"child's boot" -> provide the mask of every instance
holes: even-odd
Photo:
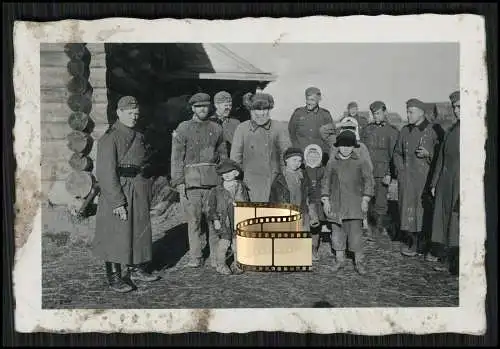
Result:
[[[343,250],[337,250],[336,253],[336,258],[334,263],[332,269],[333,272],[337,272],[342,269],[346,266],[347,262],[345,255],[345,251]]]
[[[216,258],[217,264],[216,271],[221,274],[225,275],[229,275],[231,274],[231,270],[229,268],[226,264],[226,253],[230,245],[230,241],[225,239],[220,239],[217,245],[216,254]]]
[[[364,256],[360,253],[356,253],[355,256],[355,269],[360,275],[364,275],[367,273],[366,268],[364,262]]]

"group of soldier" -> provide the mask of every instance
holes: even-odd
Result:
[[[210,116],[212,97],[206,93],[197,93],[188,100],[193,118],[180,123],[172,135],[171,184],[178,192],[188,225],[189,251],[188,267],[199,268],[204,264],[202,249],[205,242],[210,246],[210,262],[217,272],[225,275],[242,273],[236,257],[230,266],[226,265],[228,249],[236,255],[232,201],[293,203],[300,207],[304,217],[304,228],[313,232],[313,261],[319,261],[320,233],[330,233],[335,256],[332,268],[335,273],[345,266],[347,248],[355,254],[355,270],[363,276],[366,272],[362,233],[370,240],[389,238],[388,227],[395,220],[388,212],[388,186],[394,179],[398,182],[399,236],[403,241],[401,253],[409,257],[425,256],[427,261],[436,263],[436,269],[457,271],[459,192],[459,131],[460,97],[458,91],[449,95],[456,120],[441,143],[432,124],[425,116],[425,104],[416,98],[407,101],[408,124],[399,130],[387,121],[387,106],[381,100],[371,103],[372,122],[360,116],[356,102],[348,103],[348,114],[336,123],[328,110],[320,107],[321,91],[314,86],[305,90],[305,106],[297,108],[292,115],[287,126],[270,118],[275,99],[269,94],[260,92],[244,96],[252,119],[243,122],[231,117],[232,96],[223,90],[214,95],[215,112]],[[134,281],[151,282],[159,278],[146,270],[152,256],[152,236],[149,216],[152,180],[141,173],[147,159],[143,135],[134,129],[140,111],[135,97],[127,96],[118,100],[117,111],[118,119],[98,142],[96,173],[101,189],[98,206],[94,249],[95,255],[104,261],[110,288],[121,293],[135,289]],[[428,193],[432,196],[430,213],[425,199]],[[126,276],[122,274],[121,265],[127,266]],[[202,231],[204,218],[209,232]],[[432,226],[424,223],[430,214]]]

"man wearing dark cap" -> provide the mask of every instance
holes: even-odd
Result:
[[[391,165],[394,149],[399,133],[397,128],[387,122],[387,109],[385,103],[380,101],[375,101],[370,106],[370,110],[373,115],[374,121],[366,126],[361,133],[361,141],[367,146],[373,166],[373,174],[375,182],[375,198],[371,201],[370,213],[371,219],[375,224],[377,235],[387,235],[386,228],[390,222],[387,215],[388,207],[387,195],[388,191],[388,187],[391,182],[392,177],[395,177],[393,169]]]
[[[285,125],[272,121],[270,115],[270,111],[274,106],[274,100],[272,96],[266,93],[257,93],[249,100],[249,106],[251,110],[251,120],[243,122],[237,127],[234,135],[230,158],[241,165],[244,173],[244,181],[249,189],[250,200],[253,202],[268,202],[270,191],[272,181],[280,171],[283,164],[283,155],[286,149],[291,146],[288,131]]]
[[[456,120],[445,136],[438,155],[436,167],[431,183],[431,191],[435,198],[432,235],[432,242],[439,246],[436,255],[440,258],[443,263],[438,269],[443,270],[449,269],[454,274],[458,273],[459,222],[460,202],[459,198],[460,184],[460,95],[459,91],[455,91],[449,96]]]
[[[322,139],[319,131],[320,127],[333,122],[332,116],[329,111],[319,106],[319,102],[321,101],[321,91],[315,87],[310,87],[305,90],[306,105],[295,109],[288,124],[288,129],[291,141],[293,146],[299,148],[304,151],[307,146],[311,144],[317,144],[321,146],[324,154],[328,154],[329,150],[329,145]]]
[[[208,114],[210,103],[210,96],[204,93],[197,93],[191,97],[189,101],[193,114],[192,119],[181,122],[173,133],[172,142],[171,171],[171,184],[176,186],[180,194],[181,202],[185,210],[189,233],[190,257],[189,267],[199,267],[203,264],[202,255],[202,237],[201,224],[202,216],[206,215],[205,203],[210,189],[216,186],[219,180],[216,171],[216,164],[227,157],[226,145],[224,141],[222,127],[216,123],[209,121]],[[209,237],[212,248],[215,241],[215,233],[209,223]]]
[[[402,247],[401,251],[404,256],[414,256],[427,252],[427,244],[423,232],[424,209],[422,199],[428,178],[434,150],[438,140],[438,136],[430,123],[425,116],[425,104],[417,99],[409,99],[407,103],[408,124],[401,129],[394,151],[393,157],[398,184],[398,202],[400,213],[400,229],[408,238],[408,247]]]
[[[137,100],[130,96],[125,96],[118,101],[117,108],[118,119],[99,140],[97,145],[96,168],[96,176],[101,190],[96,217],[96,229],[93,244],[94,254],[105,262],[107,276],[111,288],[118,292],[127,292],[134,289],[133,281],[149,282],[159,278],[146,272],[146,264],[152,260],[152,235],[150,219],[151,185],[151,180],[143,176],[142,170],[146,164],[146,153],[143,134],[134,129],[139,113],[139,106]],[[126,282],[122,276],[121,264],[126,265],[131,282]]]
[[[361,115],[359,115],[358,106],[357,102],[353,101],[353,102],[348,103],[347,110],[347,116],[355,118],[358,123],[359,127],[359,132],[363,132],[361,131],[368,125],[369,121],[368,119]]]
[[[223,132],[224,141],[226,142],[226,146],[228,153],[228,157],[229,157],[231,146],[232,141],[236,128],[240,123],[240,121],[230,116],[232,108],[232,99],[231,94],[225,91],[221,91],[215,94],[214,99],[215,112],[209,119],[221,125]]]

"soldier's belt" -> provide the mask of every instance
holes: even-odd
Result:
[[[234,208],[237,264],[241,269],[249,271],[292,272],[303,271],[310,271],[312,267],[312,242],[311,233],[301,231],[303,223],[299,207],[289,204],[234,202]]]
[[[142,168],[138,166],[132,165],[122,165],[118,167],[117,172],[120,177],[135,177],[140,174],[141,174],[142,170]]]

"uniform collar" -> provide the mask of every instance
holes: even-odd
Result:
[[[250,120],[250,127],[251,131],[255,131],[260,127],[265,128],[263,129],[269,130],[271,126],[271,119],[269,119],[269,121],[265,123],[267,124],[262,125],[258,125],[254,120]]]
[[[121,131],[128,132],[133,132],[134,130],[134,128],[131,128],[125,125],[119,120],[118,120],[113,124],[113,128],[114,128]]]
[[[308,113],[313,113],[317,114],[318,113],[320,108],[318,104],[313,110],[308,110],[306,105],[304,108],[307,114]]]
[[[427,118],[423,118],[425,119],[418,125],[411,124],[410,123],[409,128],[411,132],[414,128],[418,128],[420,132],[421,131],[424,131],[427,126],[429,125],[429,120],[428,122]]]
[[[207,121],[211,118],[209,117],[203,120],[199,119],[195,114],[193,114],[192,121],[193,121],[197,123],[202,123]]]
[[[379,123],[374,122],[372,123],[376,126],[381,127],[385,126],[386,122],[387,121],[383,121]]]

